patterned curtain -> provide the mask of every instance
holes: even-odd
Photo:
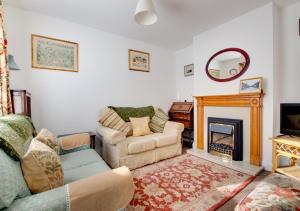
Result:
[[[9,70],[7,58],[7,41],[6,36],[3,25],[3,2],[4,1],[0,0],[0,90],[1,88],[0,95],[0,116],[3,116],[12,113],[12,108],[10,91],[9,84]]]

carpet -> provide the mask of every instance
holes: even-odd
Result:
[[[211,211],[219,208],[249,184],[255,177],[236,171],[189,154],[186,154],[181,156],[163,161],[137,169],[132,172],[134,177],[135,191],[133,198],[126,210],[131,211],[146,211],[155,210],[159,211],[184,210],[196,211],[207,210]]]

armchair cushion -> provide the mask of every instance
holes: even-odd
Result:
[[[85,149],[89,149],[91,140],[90,135],[87,133],[80,133],[82,134],[77,134],[65,136],[60,137],[58,140],[59,147],[60,149],[60,153],[61,155],[82,150]]]
[[[52,149],[59,154],[59,146],[57,142],[57,138],[56,135],[47,129],[45,128],[43,128],[38,134],[36,137],[37,140],[48,146]]]
[[[101,158],[95,150],[91,149],[87,149],[85,150],[77,151],[75,152],[62,155],[60,157],[62,163],[63,171],[65,172],[67,170],[73,169],[90,164],[99,161]]]
[[[123,208],[129,203],[132,198],[134,192],[134,188],[133,179],[129,170],[127,167],[120,167],[122,168],[115,169],[111,171],[107,171],[69,184],[67,185],[69,194],[70,204],[70,211],[93,210],[98,210],[113,211],[117,210],[121,207]]]
[[[38,193],[42,192],[62,186],[64,181],[64,176],[60,159],[56,152],[46,145],[34,139],[33,139],[26,154],[24,156],[21,162],[22,169],[25,180],[28,186],[32,193]]]
[[[23,177],[20,165],[20,163],[11,159],[1,148],[0,150],[0,209],[10,206],[14,199],[19,197],[23,197],[31,195],[31,194],[27,186]]]

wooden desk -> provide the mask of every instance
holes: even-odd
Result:
[[[273,164],[272,171],[287,175],[296,178],[300,179],[300,168],[297,164],[297,160],[300,159],[300,137],[282,136],[278,136],[280,137],[276,137],[272,138],[273,144]],[[279,167],[278,164],[278,157],[281,156],[289,158],[290,158],[290,165],[288,166]]]
[[[169,111],[170,122],[171,121],[178,122],[184,124],[185,130],[183,133],[183,144],[186,143],[188,147],[190,147],[191,148],[193,144],[193,114],[194,116],[193,109],[193,102],[174,102],[172,105],[172,106]],[[185,136],[185,131],[188,134],[186,135]]]

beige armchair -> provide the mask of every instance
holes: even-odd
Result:
[[[136,137],[131,136],[126,138],[126,134],[113,129],[108,128],[103,126],[99,123],[97,130],[97,136],[102,142],[102,156],[105,161],[109,163],[112,168],[116,168],[122,166],[126,166],[131,169],[135,169],[142,166],[160,161],[161,160],[173,157],[182,154],[182,133],[184,129],[183,124],[174,122],[168,121],[165,126],[163,133],[155,133],[148,135]]]

